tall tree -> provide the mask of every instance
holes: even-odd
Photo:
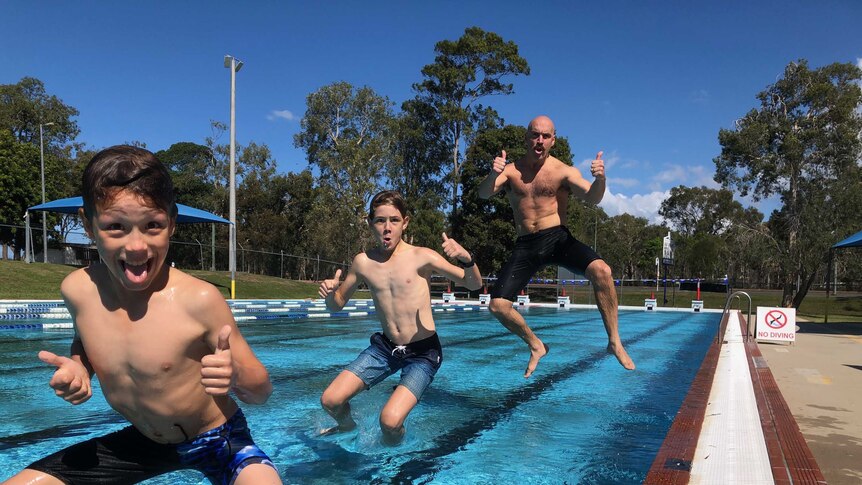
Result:
[[[513,84],[503,83],[503,78],[510,75],[530,74],[528,62],[519,55],[517,45],[511,41],[505,41],[498,34],[485,31],[478,27],[469,27],[457,41],[444,40],[435,44],[436,60],[422,68],[423,81],[413,86],[420,98],[436,109],[438,118],[445,123],[446,136],[452,160],[452,169],[450,181],[452,185],[451,214],[455,214],[458,204],[458,188],[461,181],[461,145],[474,129],[480,107],[474,105],[480,98],[491,95],[504,95],[513,93]]]
[[[398,117],[394,135],[393,156],[386,168],[387,187],[400,192],[407,202],[411,216],[411,220],[404,238],[415,244],[428,247],[438,247],[445,220],[439,209],[446,200],[444,181],[440,178],[443,166],[439,162],[447,156],[448,150],[443,140],[444,126],[433,107],[417,98],[403,102],[401,113]]]
[[[643,260],[651,260],[657,255],[650,252],[652,248],[648,245],[648,241],[653,238],[660,229],[649,225],[647,219],[633,216],[628,214],[622,214],[609,218],[600,224],[598,232],[598,239],[601,243],[601,247],[596,249],[607,262],[613,270],[615,276],[625,279],[639,278],[645,276],[651,277],[651,274],[641,275],[640,265]],[[585,239],[591,243],[593,239]]]
[[[43,137],[46,145],[62,145],[75,139],[80,131],[76,122],[72,118],[78,116],[79,110],[66,104],[56,96],[47,93],[43,82],[36,78],[24,77],[17,84],[0,85],[0,128],[8,129],[17,140],[21,142],[39,144],[39,125],[47,123],[55,123],[45,129]]]
[[[851,63],[836,63],[812,70],[804,59],[786,66],[783,77],[757,95],[760,105],[759,109],[753,109],[737,122],[734,130],[722,129],[719,133],[722,154],[714,159],[717,169],[715,179],[725,187],[736,188],[743,196],[751,193],[754,200],[777,195],[783,205],[770,219],[769,225],[774,238],[779,242],[781,283],[783,290],[781,305],[799,308],[834,240],[833,231],[839,232],[849,223],[858,225],[862,220],[862,207],[853,206],[858,199],[862,121],[858,110],[862,97],[859,85],[862,71]],[[834,212],[835,207],[853,209],[839,215]]]
[[[321,88],[307,97],[307,110],[301,122],[302,131],[294,136],[295,146],[305,149],[309,163],[319,169],[319,185],[324,186],[334,198],[329,209],[331,219],[341,226],[341,231],[332,234],[333,239],[342,241],[346,238],[355,241],[360,238],[360,231],[365,219],[366,207],[371,198],[380,188],[380,180],[385,166],[392,156],[391,133],[394,128],[394,120],[389,99],[378,95],[369,87],[356,88],[345,82],[338,82]]]
[[[0,194],[3,194],[3,202],[0,206],[0,241],[2,245],[2,258],[5,259],[8,245],[13,247],[13,253],[17,256],[24,245],[24,231],[10,226],[18,226],[23,224],[23,218],[27,208],[41,201],[39,197],[39,172],[32,169],[35,160],[38,167],[39,153],[39,147],[18,141],[8,129],[0,129]]]
[[[663,201],[659,210],[659,214],[672,224],[674,229],[685,236],[692,236],[698,233],[713,235],[717,235],[726,231],[733,223],[743,221],[745,217],[745,208],[738,202],[734,200],[732,192],[726,189],[714,190],[704,186],[696,187],[677,186],[671,189],[670,196]]]
[[[30,77],[24,77],[18,83],[0,85],[0,131],[5,131],[11,135],[11,140],[4,137],[2,142],[8,150],[13,139],[16,143],[30,144],[35,147],[35,155],[30,151],[27,159],[7,160],[4,169],[22,169],[28,182],[14,190],[2,192],[8,194],[25,189],[29,192],[25,198],[19,198],[13,208],[26,202],[25,208],[41,201],[40,158],[40,143],[44,143],[45,153],[45,186],[46,200],[77,195],[74,174],[76,170],[73,153],[82,151],[82,147],[73,142],[79,133],[77,123],[73,118],[79,114],[78,110],[66,104],[56,96],[47,94],[43,81]],[[76,218],[45,213],[48,223],[48,229],[55,245],[57,240],[62,239],[75,224]],[[10,240],[12,233],[8,230],[3,242],[16,246],[16,252],[23,243],[23,231]],[[7,174],[7,180],[21,175]],[[46,125],[42,131],[43,135],[40,140],[40,125]]]

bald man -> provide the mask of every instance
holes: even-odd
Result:
[[[575,239],[563,224],[566,218],[568,196],[572,195],[590,204],[601,202],[606,186],[604,164],[601,151],[591,165],[592,183],[588,182],[577,168],[567,165],[549,154],[555,142],[555,126],[548,116],[538,116],[529,123],[525,137],[526,155],[513,163],[508,163],[505,150],[495,159],[491,171],[479,186],[479,196],[486,199],[504,189],[512,207],[518,236],[511,256],[498,275],[498,279],[491,291],[490,311],[508,330],[517,335],[529,346],[531,354],[524,377],[530,377],[542,356],[547,354],[548,348],[532,331],[521,314],[512,307],[517,295],[541,267],[551,264],[560,265],[585,276],[593,285],[597,303],[609,340],[606,352],[615,356],[624,368],[634,370],[635,365],[624,348],[618,332],[618,304],[610,267],[588,246]]]

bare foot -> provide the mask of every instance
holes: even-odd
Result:
[[[539,360],[547,354],[550,348],[544,343],[540,342],[542,345],[542,349],[538,350],[531,349],[531,354],[526,371],[525,372],[524,377],[527,378],[531,376],[537,366]]]
[[[356,428],[356,424],[355,422],[351,424],[346,424],[343,426],[338,425],[333,427],[328,428],[324,428],[324,429],[320,431],[319,436],[327,436],[350,431]]]
[[[633,361],[629,356],[624,348],[621,343],[618,345],[613,343],[609,343],[607,347],[607,353],[615,356],[619,362],[625,369],[630,370],[635,370],[635,365]]]

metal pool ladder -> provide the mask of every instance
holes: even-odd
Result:
[[[741,301],[740,295],[744,295],[748,300],[748,316],[746,328],[747,329],[744,341],[748,341],[753,334],[751,327],[753,322],[751,318],[752,300],[749,294],[743,291],[736,291],[728,296],[722,315],[721,322],[719,326],[719,332],[716,338],[716,342],[723,343],[727,322],[730,317],[726,318],[732,301],[735,297],[737,301]]]

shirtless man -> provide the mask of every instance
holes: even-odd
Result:
[[[381,411],[379,419],[384,443],[392,445],[399,443],[405,432],[403,424],[440,367],[443,357],[432,314],[429,282],[432,273],[441,274],[458,285],[477,291],[482,285],[481,275],[470,253],[444,233],[442,247],[447,256],[458,261],[460,267],[453,265],[433,250],[408,244],[401,238],[409,222],[405,201],[396,191],[383,191],[372,199],[369,211],[369,225],[377,241],[376,247],[355,257],[344,281],[340,282],[341,270],[337,270],[334,277],[321,283],[319,293],[330,310],[341,310],[361,283],[367,283],[384,331],[372,334],[369,346],[333,380],[321,397],[321,405],[337,422],[337,426],[321,431],[325,434],[352,430],[357,426],[350,414],[350,399],[401,369],[400,382]]]
[[[68,358],[44,350],[37,356],[56,369],[49,383],[58,397],[78,406],[91,397],[91,377],[97,375],[106,401],[132,425],[69,447],[36,461],[6,484],[134,483],[183,468],[198,469],[214,484],[281,484],[280,478],[269,457],[254,444],[243,414],[230,393],[247,403],[263,404],[273,391],[268,372],[243,338],[224,299],[215,287],[165,264],[170,238],[176,226],[177,210],[169,172],[147,149],[117,145],[97,153],[83,173],[83,208],[80,212],[86,232],[95,243],[101,261],[67,275],[60,289],[76,328]]]
[[[591,172],[595,180],[591,183],[584,179],[578,169],[562,162],[549,154],[555,142],[555,126],[548,116],[538,116],[529,123],[525,138],[527,154],[513,163],[507,163],[505,150],[493,161],[492,170],[479,186],[479,196],[486,199],[504,189],[513,209],[518,238],[511,256],[500,272],[491,293],[490,311],[509,330],[524,340],[529,346],[531,354],[524,377],[529,377],[549,348],[532,332],[521,314],[513,308],[513,300],[538,269],[549,264],[556,264],[585,275],[593,285],[597,303],[609,341],[606,351],[615,356],[623,367],[632,371],[636,366],[623,347],[618,331],[617,299],[610,267],[588,246],[574,239],[563,223],[566,219],[567,202],[570,194],[592,204],[600,203],[605,191],[605,170],[600,151],[591,165]]]

